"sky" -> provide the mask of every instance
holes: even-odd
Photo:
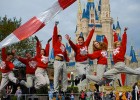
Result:
[[[114,20],[115,25],[116,24],[117,18],[117,16],[123,33],[123,30],[125,26],[129,28],[128,33],[127,31],[128,37],[127,53],[128,55],[130,51],[130,47],[131,43],[133,45],[135,50],[140,52],[140,27],[139,29],[140,23],[140,0],[110,0],[111,16]],[[17,19],[22,18],[22,24],[29,20],[30,19],[34,16],[36,16],[43,11],[50,7],[56,0],[0,0],[0,16],[3,17],[4,17],[6,14],[8,18],[11,18],[16,17]],[[47,42],[47,41],[52,35],[54,25],[55,21],[59,21],[59,30],[63,37],[65,34],[69,34],[74,41],[75,37],[75,33],[77,16],[77,10],[78,6],[76,1],[75,3],[65,10],[60,13],[48,23],[45,27],[35,34],[36,35],[38,36],[40,40],[43,40],[42,43],[44,47]],[[83,7],[87,0],[81,0]],[[97,4],[98,0],[95,0],[95,4]],[[65,40],[62,42],[66,42],[65,38],[62,38]]]

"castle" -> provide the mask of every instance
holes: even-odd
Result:
[[[94,0],[87,0],[87,2],[86,7],[82,8],[82,6],[80,0],[78,0],[78,6],[77,21],[76,30],[75,32],[76,36],[76,40],[77,42],[77,38],[81,35],[86,39],[86,36],[87,38],[89,32],[93,26],[94,25],[96,26],[94,36],[93,36],[91,41],[96,40],[98,41],[102,41],[105,35],[107,37],[108,43],[108,69],[112,68],[113,66],[112,56],[113,44],[113,30],[116,30],[116,32],[118,35],[118,39],[121,40],[121,28],[118,20],[116,26],[113,23],[113,19],[110,15],[110,1],[108,0],[99,0],[98,5],[95,5],[95,4]],[[125,61],[127,66],[133,68],[137,68],[139,65],[140,67],[140,59],[136,53],[135,55],[135,52],[133,48],[133,46],[131,46],[131,49],[130,54],[128,57],[126,54],[126,58]],[[138,76],[126,75],[125,85],[132,85],[139,80]],[[74,64],[71,63],[68,69],[68,74],[71,75],[76,75],[76,72]],[[91,67],[91,73],[89,74],[96,74],[96,66],[97,64],[95,59],[92,63],[93,64]],[[74,53],[70,51],[68,46],[65,47],[68,49],[71,60],[74,60]],[[82,83],[78,86],[82,89],[85,89],[82,87],[87,86],[88,83],[86,82],[84,83]],[[92,42],[91,42],[89,48],[89,53],[92,53]],[[121,79],[120,75],[116,76],[121,80]],[[114,86],[117,86],[115,85],[117,84],[113,83]]]

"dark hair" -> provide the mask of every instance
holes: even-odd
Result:
[[[46,55],[45,49],[40,49],[44,51],[44,55]]]
[[[57,36],[62,38],[62,36],[60,35]]]
[[[14,53],[10,52],[8,52],[7,55],[8,56],[12,55],[13,57],[14,55]]]
[[[31,50],[27,50],[26,49],[25,54],[29,53],[29,54],[33,55],[33,51]]]
[[[84,42],[84,37],[83,36],[79,36],[78,39],[81,38],[83,39]]]

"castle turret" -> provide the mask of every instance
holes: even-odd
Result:
[[[101,16],[102,30],[103,34],[107,37],[109,43],[108,48],[111,49],[112,47],[112,43],[111,45],[112,41],[112,26],[113,20],[110,16],[110,7],[109,0],[102,0],[101,5]]]
[[[81,4],[80,0],[78,0],[78,8],[77,19],[76,32],[76,41],[81,32],[82,28],[81,20],[82,18],[82,11]]]
[[[89,31],[88,29],[88,25],[89,21],[88,16],[85,9],[84,8],[83,13],[81,21],[82,27],[82,32],[85,39],[86,39],[87,36]]]
[[[110,5],[109,0],[102,0],[101,3],[101,20],[102,28],[103,36],[104,34],[107,38],[108,42],[108,55],[110,55],[112,51],[113,47],[112,40],[113,42],[112,26],[113,20],[110,15]],[[108,68],[112,67],[111,66],[111,60],[112,59],[108,58]]]
[[[117,21],[116,32],[117,34],[121,34],[121,29],[120,24],[118,20],[118,19],[117,17]]]

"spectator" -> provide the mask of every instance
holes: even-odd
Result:
[[[83,100],[85,100],[86,96],[85,92],[82,90],[80,95],[80,99]]]
[[[74,95],[72,90],[70,97],[71,100],[74,100]]]
[[[51,89],[49,92],[48,90],[49,96],[49,100],[53,100],[53,93]]]
[[[15,94],[16,97],[17,95],[17,100],[20,100],[21,98],[22,92],[20,88],[20,85],[19,87],[18,85],[17,90]]]
[[[92,93],[90,89],[87,91],[87,95],[86,100],[91,100],[92,96],[93,93]]]
[[[11,86],[7,86],[7,91],[6,91],[8,98],[7,96],[7,100],[12,100],[10,98],[10,94],[11,94],[13,90]]]

